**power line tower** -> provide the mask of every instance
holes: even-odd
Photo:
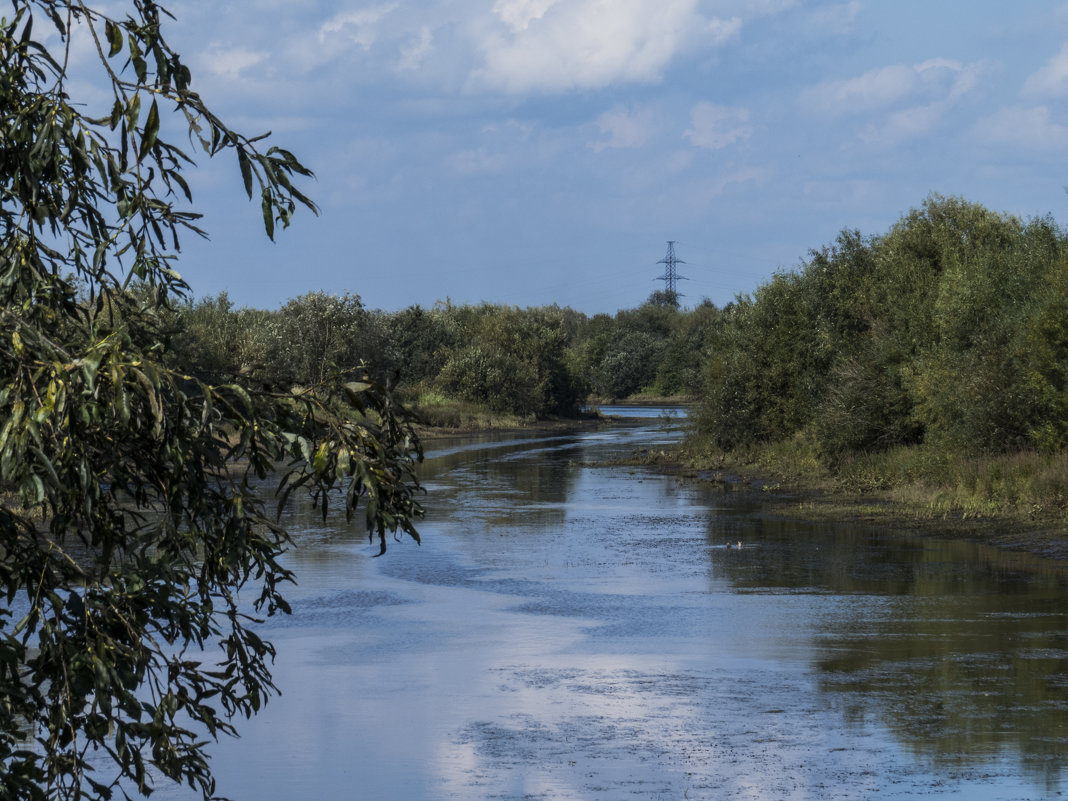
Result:
[[[665,270],[663,275],[653,280],[661,280],[665,281],[665,290],[671,298],[676,298],[681,297],[677,291],[677,280],[687,280],[685,276],[681,276],[677,274],[677,265],[687,263],[676,257],[674,246],[676,241],[667,241],[667,255],[656,263],[665,265]]]

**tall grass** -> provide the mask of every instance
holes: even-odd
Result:
[[[1047,454],[1031,451],[977,457],[953,453],[929,447],[918,446],[901,448],[857,458],[840,468],[837,481],[843,489],[862,492],[877,491],[885,493],[890,500],[939,513],[956,513],[968,516],[1013,516],[1068,518],[1068,453]]]
[[[820,459],[812,439],[799,435],[788,441],[753,445],[726,452],[709,445],[707,440],[694,435],[686,443],[684,454],[691,468],[761,474],[803,488],[824,490],[852,496],[861,495],[877,497],[897,505],[902,511],[918,517],[956,515],[968,518],[987,517],[1021,518],[1068,522],[1068,452],[1048,453],[1026,451],[978,457],[929,446],[905,446],[875,453],[855,454],[830,467]]]

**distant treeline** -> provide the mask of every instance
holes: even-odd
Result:
[[[723,448],[806,436],[831,465],[846,454],[924,443],[987,454],[1021,449],[1064,450],[1068,439],[1068,238],[1050,217],[1023,222],[956,198],[933,196],[881,236],[843,230],[834,244],[815,251],[795,271],[783,272],[720,310],[709,302],[680,310],[677,297],[657,291],[639,308],[592,316],[557,306],[531,308],[443,303],[393,312],[366,309],[358,296],[310,292],[273,311],[233,307],[225,294],[178,307],[173,352],[190,369],[210,378],[242,373],[315,385],[341,369],[361,366],[380,380],[399,375],[401,393],[416,406],[446,397],[524,418],[573,415],[587,398],[612,399],[637,395],[688,396],[699,403],[698,430]]]
[[[171,352],[187,369],[209,380],[220,381],[239,373],[282,385],[291,382],[312,386],[328,380],[340,369],[362,368],[379,381],[399,380],[400,395],[419,409],[452,400],[480,406],[494,413],[530,419],[574,416],[589,397],[617,399],[643,392],[666,396],[698,397],[703,383],[702,357],[719,313],[710,303],[685,312],[677,308],[677,299],[659,291],[640,308],[590,317],[571,309],[553,306],[524,309],[490,304],[456,305],[446,301],[429,308],[414,306],[395,313],[366,309],[357,295],[337,296],[316,291],[299,297],[272,311],[234,307],[225,293],[177,307]]]

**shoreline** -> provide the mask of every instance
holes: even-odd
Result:
[[[638,462],[667,474],[718,486],[726,492],[742,493],[761,500],[769,514],[780,520],[825,521],[831,523],[885,528],[902,535],[936,539],[952,539],[986,544],[1008,552],[1025,553],[1068,570],[1068,528],[1056,521],[1037,519],[1030,520],[1008,515],[969,516],[964,514],[912,508],[907,505],[875,494],[857,495],[820,487],[794,485],[781,481],[770,482],[730,470],[694,469],[677,462],[671,463],[655,460]]]
[[[1045,517],[1028,518],[1009,514],[972,514],[937,510],[911,505],[877,492],[857,494],[807,482],[802,478],[782,475],[772,478],[774,468],[763,472],[750,465],[724,462],[714,468],[688,464],[681,451],[639,454],[620,463],[649,468],[663,474],[722,487],[725,492],[745,493],[761,500],[768,513],[781,520],[827,521],[833,523],[883,527],[906,536],[953,539],[987,544],[1009,552],[1026,553],[1068,569],[1068,526],[1062,521]],[[612,417],[611,406],[681,405],[638,400],[592,406],[599,412],[579,417],[529,422],[519,421],[517,425],[455,427],[418,427],[417,432],[421,442],[428,444],[451,437],[483,433],[520,432],[562,433],[595,429],[607,425],[623,426],[647,422],[638,418]]]
[[[439,426],[416,425],[414,429],[421,443],[433,442],[457,436],[515,432],[525,432],[564,433],[574,430],[590,430],[606,424],[618,424],[619,420],[607,415],[584,415],[576,418],[561,418],[527,422],[521,421],[514,425],[484,425],[474,424],[451,427]]]

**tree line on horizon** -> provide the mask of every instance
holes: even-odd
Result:
[[[710,302],[686,311],[665,293],[655,293],[639,308],[592,316],[558,305],[522,308],[494,304],[458,305],[445,300],[427,309],[417,304],[396,312],[368,309],[356,294],[335,295],[318,291],[304,294],[271,311],[235,307],[225,292],[175,307],[171,351],[175,359],[206,380],[222,381],[235,374],[250,375],[272,383],[294,382],[310,386],[325,382],[334,370],[359,366],[378,381],[391,382],[416,407],[450,399],[480,406],[494,413],[532,419],[574,416],[588,399],[618,400],[643,392],[664,396],[696,397],[702,385],[701,361],[693,356],[702,352],[719,312]]]
[[[400,394],[414,404],[445,397],[528,419],[572,415],[589,399],[608,401],[635,396],[681,396],[698,403],[697,429],[726,450],[758,442],[808,436],[830,465],[849,454],[924,442],[968,452],[1000,452],[1025,448],[1060,451],[1068,442],[1068,238],[1050,216],[1024,221],[957,198],[932,196],[880,236],[844,229],[833,243],[813,251],[797,269],[781,272],[720,309],[707,300],[686,310],[668,292],[656,292],[637,308],[590,316],[559,305],[523,308],[491,304],[414,306],[395,312],[367,309],[356,294],[307,293],[272,311],[235,307],[225,293],[176,308],[175,356],[210,378],[245,372],[315,385],[336,368],[360,365],[380,380],[399,375]]]

